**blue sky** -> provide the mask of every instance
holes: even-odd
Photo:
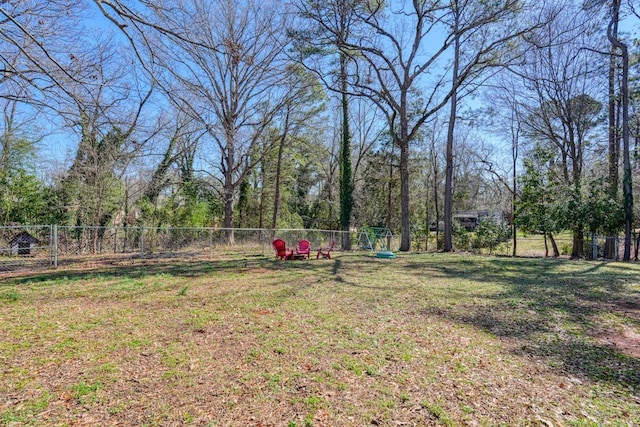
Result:
[[[73,158],[77,146],[78,136],[69,129],[64,127],[60,120],[52,119],[55,121],[43,121],[43,125],[49,130],[49,135],[40,143],[42,161],[45,161],[55,169],[64,169],[68,164],[68,160]],[[103,16],[98,7],[92,2],[90,2],[90,11],[92,15],[86,22],[88,29],[96,29],[102,31],[106,31],[113,34],[117,37],[122,37],[124,43],[128,43],[117,28]],[[640,26],[637,18],[634,16],[626,19],[620,26],[620,30],[635,37],[640,36]]]

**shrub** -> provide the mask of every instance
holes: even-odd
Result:
[[[486,220],[479,223],[475,231],[475,235],[472,241],[472,249],[479,249],[488,248],[491,253],[500,244],[510,238],[511,233],[509,229],[502,226],[491,220]]]
[[[452,223],[452,242],[455,250],[462,251],[466,251],[471,249],[471,233],[467,231],[465,227],[458,221],[453,220]],[[438,242],[437,243],[438,249],[442,249],[444,246],[444,231],[439,234]]]

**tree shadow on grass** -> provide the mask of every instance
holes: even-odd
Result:
[[[437,265],[411,264],[406,267],[427,274],[438,274],[459,286],[478,287],[479,301],[471,298],[456,300],[452,297],[449,305],[425,307],[425,314],[444,317],[460,323],[469,324],[502,338],[515,339],[514,352],[545,358],[551,366],[559,368],[572,375],[600,382],[613,383],[633,389],[634,393],[640,392],[640,358],[637,353],[608,344],[607,335],[618,334],[621,324],[638,330],[640,326],[640,293],[635,285],[640,270],[640,266],[579,262],[560,260],[543,260],[471,257],[467,258],[438,259]],[[631,343],[640,350],[640,342]]]
[[[59,270],[41,271],[0,278],[0,284],[11,285],[19,285],[28,283],[68,281],[68,282],[89,280],[94,278],[109,279],[129,278],[134,279],[141,279],[154,276],[165,276],[187,278],[194,278],[206,276],[215,277],[216,274],[227,273],[233,273],[237,274],[257,272],[278,271],[287,269],[296,270],[302,269],[313,270],[318,267],[307,261],[282,261],[274,260],[270,257],[253,257],[251,258],[220,260],[203,260],[187,261],[183,259],[167,259],[160,262],[150,262],[144,259],[126,264],[110,265],[107,260],[89,268],[67,268],[63,266]]]
[[[267,301],[280,301],[284,304],[287,299],[295,297],[309,287],[315,284],[313,280],[317,275],[311,272],[321,266],[305,262],[276,261],[271,258],[262,258],[203,261],[185,261],[96,268],[89,270],[61,270],[42,272],[0,280],[0,303],[21,301],[21,287],[39,288],[37,295],[49,301],[53,300],[83,298],[87,296],[98,299],[127,300],[161,292],[174,292],[177,297],[185,295],[193,283],[215,288],[217,292],[226,292],[227,283],[233,283],[231,291],[241,285],[244,292]],[[88,293],[84,291],[86,283],[92,289]],[[50,295],[49,289],[55,289],[54,296]],[[291,281],[286,278],[290,272]]]
[[[340,259],[333,260],[332,272],[333,280],[340,284],[356,288],[385,291],[405,289],[400,286],[389,285],[388,283],[380,284],[375,284],[369,283],[365,284],[354,279],[345,278],[345,276],[351,276],[353,271],[357,271],[359,274],[373,276],[379,275],[384,276],[388,268],[385,264],[389,260],[376,259],[369,255],[356,254],[344,256]]]
[[[575,376],[631,387],[636,393],[640,392],[640,358],[607,343],[601,337],[608,325],[602,319],[615,317],[615,325],[625,324],[640,329],[640,292],[632,286],[640,275],[640,266],[555,260],[440,256],[429,258],[400,257],[392,262],[375,260],[369,257],[344,255],[330,261],[277,261],[269,257],[215,260],[165,260],[161,262],[103,266],[82,270],[58,270],[2,279],[0,285],[10,287],[41,282],[51,286],[97,278],[136,279],[163,275],[181,278],[215,277],[221,274],[253,274],[292,272],[297,279],[291,283],[284,283],[283,298],[289,297],[320,280],[332,280],[337,283],[380,291],[395,292],[394,279],[407,272],[425,284],[425,288],[416,287],[415,297],[424,315],[442,317],[479,328],[498,337],[514,341],[513,352],[546,359],[549,364]],[[443,279],[437,290],[440,294],[435,297],[430,284],[436,276]],[[386,283],[372,280],[378,275],[387,278]],[[365,283],[359,281],[359,275],[365,275],[369,281]],[[398,290],[407,290],[403,284]]]

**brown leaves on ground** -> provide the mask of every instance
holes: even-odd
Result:
[[[628,424],[640,418],[639,382],[633,371],[640,366],[637,302],[640,289],[633,280],[638,268],[603,270],[601,279],[590,271],[587,264],[551,264],[535,261],[437,255],[404,256],[390,262],[361,255],[337,254],[334,260],[287,263],[264,259],[164,263],[160,260],[127,267],[67,270],[4,279],[0,284],[0,293],[12,291],[13,298],[0,301],[0,424],[8,426],[34,425],[289,426],[569,425]]]

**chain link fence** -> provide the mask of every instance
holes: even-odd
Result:
[[[0,228],[0,272],[8,271],[37,270],[51,267],[54,263],[53,226],[5,226]]]
[[[0,272],[30,271],[91,262],[101,262],[106,263],[131,259],[171,258],[213,259],[221,252],[229,253],[234,252],[246,257],[272,255],[271,243],[276,237],[285,240],[289,246],[294,247],[300,239],[310,240],[312,249],[329,246],[332,241],[340,243],[343,232],[326,230],[285,229],[281,230],[261,229],[236,229],[169,227],[156,228],[146,227],[77,227],[52,225],[54,226],[32,226],[0,227]]]
[[[169,227],[156,228],[144,227],[76,227],[51,225],[53,226],[0,226],[0,273],[38,270],[90,263],[113,263],[136,259],[171,258],[213,260],[222,253],[234,253],[244,257],[267,256],[273,254],[271,243],[276,237],[285,240],[288,247],[295,247],[299,240],[305,239],[310,241],[312,250],[321,247],[328,247],[332,241],[336,241],[336,251],[341,245],[343,232],[330,230],[285,229],[280,230],[264,229],[236,229]],[[591,235],[583,241],[583,252],[586,259],[620,260],[624,251],[624,238]],[[552,244],[541,236],[518,237],[516,255],[526,257],[544,257],[553,255]],[[570,256],[573,242],[569,235],[555,238],[561,256]],[[512,256],[512,243],[509,239],[486,253]],[[352,248],[374,251],[380,248],[361,244],[358,233],[351,233]],[[393,251],[398,251],[399,235],[384,239],[384,246]],[[437,251],[434,238],[427,251]],[[633,248],[632,258],[635,259],[637,243]]]
[[[602,236],[594,234],[586,236],[581,242],[583,257],[590,260],[621,260],[624,253],[624,238],[617,236]],[[553,256],[553,251],[552,242],[540,235],[530,235],[525,237],[518,237],[516,255],[524,257],[542,257]],[[554,239],[561,257],[570,257],[573,247],[573,238],[567,235],[563,235]],[[498,255],[511,256],[513,253],[513,242],[510,240],[500,244],[492,253]],[[637,235],[632,243],[632,248],[631,259],[637,260],[638,246],[640,242]]]

